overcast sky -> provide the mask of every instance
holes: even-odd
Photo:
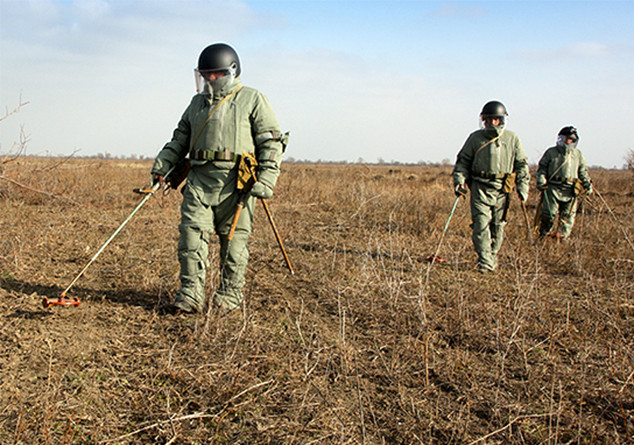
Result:
[[[0,0],[0,105],[3,116],[22,100],[30,102],[16,114],[0,122],[0,154],[10,151],[22,127],[30,137],[27,154],[90,155],[100,153],[154,157],[170,136],[195,91],[193,70],[202,49],[212,42],[227,42],[237,50],[242,61],[242,83],[259,89],[271,100],[283,130],[292,131],[287,156],[303,160],[439,162],[448,158],[452,163],[468,134],[477,128],[477,117],[484,103],[495,98],[506,104],[510,115],[508,128],[519,134],[531,163],[537,162],[545,149],[553,145],[560,127],[574,124],[580,133],[580,147],[590,165],[622,168],[627,149],[634,149],[634,134],[631,130],[634,109],[634,1],[555,2],[491,1],[447,2],[417,1],[239,1]]]

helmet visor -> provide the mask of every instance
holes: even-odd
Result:
[[[209,92],[214,90],[218,91],[222,90],[232,83],[236,76],[236,69],[237,65],[235,63],[230,66],[231,67],[225,68],[201,70],[197,68],[194,69],[195,73],[196,89],[197,93],[205,92]],[[211,90],[208,86],[212,86]]]
[[[208,83],[204,76],[196,69],[194,70],[195,82],[196,92],[200,94],[200,93],[207,92],[208,88]]]
[[[195,69],[195,81],[197,93],[206,93],[213,94],[213,92],[223,92],[226,88],[232,84],[235,78],[235,71],[231,69],[226,69],[213,70],[201,70]]]
[[[202,77],[207,78],[211,77],[214,74],[222,73],[223,74],[227,74],[232,70],[227,68],[213,69],[201,70],[195,67],[195,71],[201,75]]]
[[[578,138],[574,135],[567,135],[562,134],[558,135],[556,144],[559,146],[567,148],[576,148],[578,142]]]
[[[479,115],[478,120],[480,129],[491,128],[495,128],[500,130],[505,128],[508,118],[507,116],[501,115],[496,116],[488,115]]]

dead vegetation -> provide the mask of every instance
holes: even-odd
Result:
[[[148,182],[149,162],[95,160],[22,158],[4,165],[2,174],[27,187],[1,182],[0,219],[0,444],[214,444],[218,443],[357,444],[484,444],[629,443],[634,433],[634,254],[622,233],[633,234],[634,206],[631,174],[626,171],[593,171],[593,180],[616,217],[596,198],[585,200],[569,244],[548,243],[536,249],[527,244],[519,207],[513,203],[499,272],[490,276],[475,273],[467,204],[461,201],[439,254],[449,262],[434,265],[425,288],[426,258],[434,252],[453,201],[448,167],[328,166],[287,164],[270,204],[297,274],[289,277],[261,207],[257,209],[244,309],[221,319],[213,313],[187,318],[160,315],[157,307],[171,298],[177,288],[178,265],[176,258],[179,193],[150,200],[69,293],[83,300],[78,308],[41,309],[41,298],[57,296],[140,201],[130,190]],[[212,247],[212,261],[217,261],[217,246]]]

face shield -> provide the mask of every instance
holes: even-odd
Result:
[[[568,135],[565,135],[561,134],[563,135],[558,135],[556,145],[564,148],[567,149],[577,148],[576,147],[578,143],[578,139],[575,138]]]
[[[195,83],[196,93],[201,94],[201,93],[205,93],[209,94],[210,92],[210,88],[209,84],[203,76],[198,69],[194,69]]]
[[[197,93],[203,93],[212,95],[215,93],[222,93],[232,84],[235,79],[235,75],[237,66],[233,63],[232,67],[214,70],[203,70],[195,69],[195,81]]]
[[[508,118],[508,117],[503,115],[497,116],[487,116],[479,115],[478,120],[480,129],[490,129],[494,130],[501,131],[505,128]],[[499,121],[496,126],[492,124],[496,123],[491,121],[496,119],[500,120]]]

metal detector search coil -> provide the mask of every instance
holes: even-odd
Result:
[[[71,298],[61,294],[58,298],[53,298],[51,299],[44,297],[42,301],[43,308],[47,308],[51,306],[72,306],[76,307],[80,305],[80,300],[76,297]]]

